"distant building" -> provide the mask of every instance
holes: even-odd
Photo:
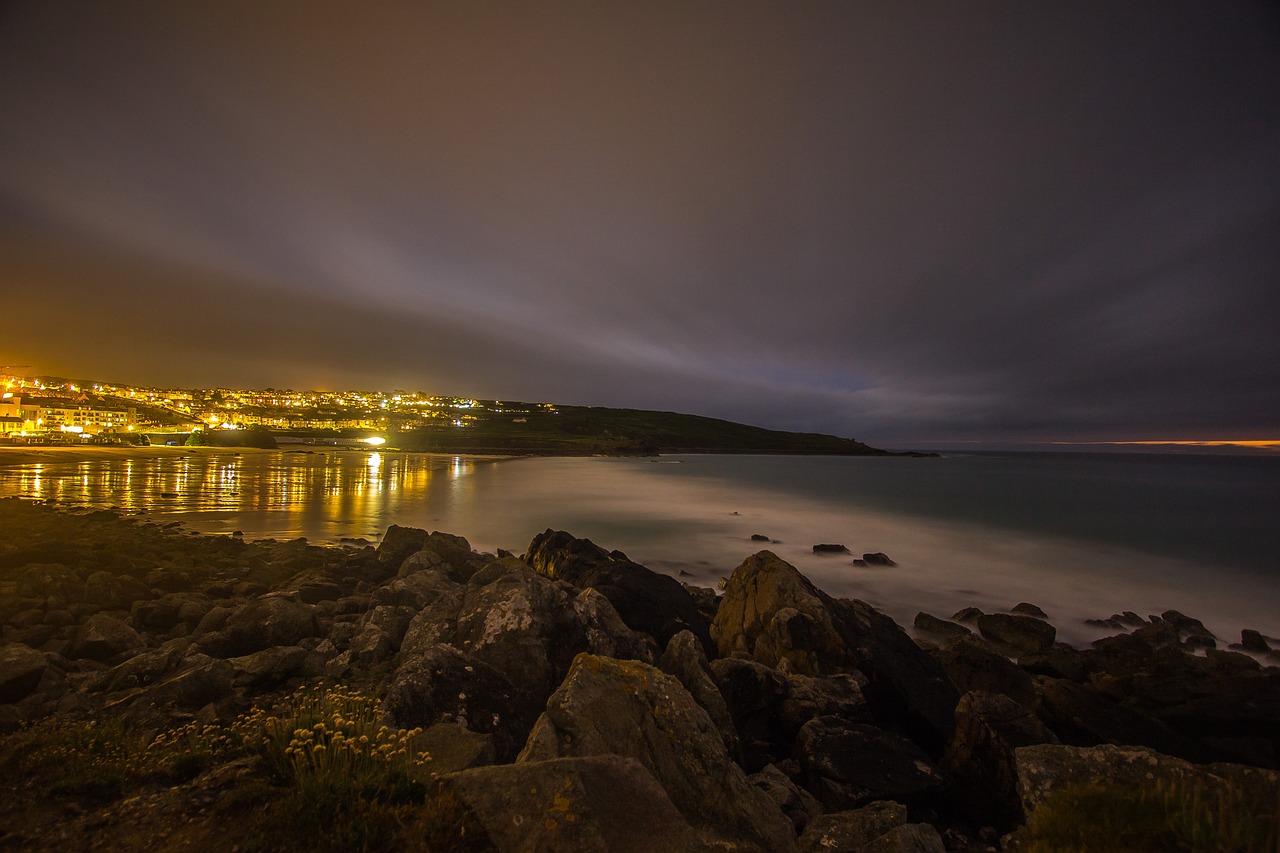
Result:
[[[29,436],[67,433],[92,436],[133,431],[137,424],[136,410],[132,408],[123,409],[106,406],[103,401],[94,400],[82,394],[77,398],[43,397],[24,398],[16,396],[0,399],[0,427],[7,436]]]

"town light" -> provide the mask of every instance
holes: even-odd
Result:
[[[364,443],[374,447],[379,447],[386,443],[386,438],[379,436],[371,436],[363,439]]]

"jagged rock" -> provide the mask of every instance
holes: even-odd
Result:
[[[1158,720],[1129,706],[1119,703],[1090,686],[1062,680],[1047,680],[1044,684],[1038,714],[1063,743],[1076,746],[1094,746],[1102,744],[1117,744],[1146,746],[1167,754],[1175,755],[1192,760],[1206,760],[1209,752],[1192,740],[1180,735]]]
[[[635,758],[650,771],[689,823],[723,838],[778,851],[793,850],[795,841],[791,823],[768,796],[750,784],[742,770],[727,756],[721,736],[711,719],[676,679],[647,664],[582,654],[576,658],[562,686],[553,693],[517,761],[521,763],[561,757],[610,754]]]
[[[689,594],[676,579],[656,573],[625,558],[611,555],[588,540],[575,538],[567,532],[548,530],[532,539],[524,560],[544,576],[566,581],[581,589],[593,588],[607,598],[627,625],[634,630],[650,634],[662,648],[681,630],[690,630],[710,654],[713,650],[705,618],[698,610]]]
[[[411,554],[400,563],[398,574],[403,577],[425,569],[429,569],[442,572],[451,580],[457,583],[464,583],[478,570],[484,566],[486,561],[472,551],[470,544],[465,538],[437,531],[428,535],[424,541],[421,549]]]
[[[451,579],[446,572],[440,569],[420,569],[414,572],[397,577],[378,587],[370,594],[370,603],[374,606],[407,607],[420,610],[433,604],[440,599],[459,591],[459,583]],[[410,560],[416,558],[416,553]]]
[[[68,652],[68,657],[104,661],[124,653],[144,648],[145,642],[141,635],[126,623],[109,615],[101,613],[90,617],[81,625]]]
[[[894,567],[898,564],[882,552],[874,552],[872,553],[864,553],[861,558],[867,565],[872,566]]]
[[[946,853],[946,848],[940,835],[932,825],[925,823],[899,825],[863,847],[865,853]]]
[[[299,646],[277,646],[244,656],[230,659],[230,663],[235,667],[234,684],[238,686],[260,688],[274,685],[293,677],[319,675],[322,670],[322,658],[311,653]]]
[[[1053,647],[1044,653],[1026,654],[1019,656],[1018,665],[1029,674],[1068,679],[1074,681],[1083,681],[1087,678],[1088,662],[1086,655],[1079,650],[1062,643],[1055,643]]]
[[[541,706],[532,707],[503,673],[448,644],[440,644],[405,657],[398,668],[384,698],[383,707],[391,721],[402,727],[425,727],[441,723],[456,723],[472,731],[494,736],[494,746],[499,758],[509,760],[520,748]]]
[[[301,639],[320,635],[320,628],[314,607],[281,596],[264,596],[240,606],[228,616],[224,629],[227,639],[227,650],[229,655],[241,656],[272,647],[296,645]]]
[[[977,825],[991,825],[1007,832],[1023,822],[1013,750],[1025,746],[1057,742],[1057,737],[1026,707],[1002,695],[970,692],[962,697],[957,709],[955,737],[940,762],[942,768],[954,782],[954,797],[967,822]]]
[[[1215,636],[1203,624],[1200,620],[1187,616],[1176,610],[1166,610],[1160,616],[1161,620],[1171,625],[1177,630],[1184,635],[1213,638]]]
[[[938,618],[924,612],[919,612],[913,620],[913,626],[918,633],[924,636],[944,642],[964,636],[971,636],[972,632],[966,627],[955,622]]]
[[[898,725],[933,752],[940,752],[950,738],[957,695],[941,666],[913,642],[893,620],[861,601],[833,599],[784,561],[766,550],[748,558],[731,576],[711,631],[722,657],[749,656],[762,664],[812,676],[859,670],[868,680],[864,691],[875,719],[884,725]]]
[[[1044,610],[1034,604],[1023,602],[1016,605],[1011,609],[1011,613],[1018,615],[1028,616],[1043,619],[1048,619],[1047,615]]]
[[[438,723],[424,729],[414,740],[415,748],[427,752],[430,756],[429,770],[434,774],[443,774],[492,765],[497,761],[493,736],[472,731],[457,723]]]
[[[142,694],[155,705],[167,705],[186,710],[195,710],[232,695],[235,667],[227,661],[214,659],[204,655],[194,655],[180,663],[178,672],[161,680]]]
[[[682,631],[674,636],[668,644],[658,664],[663,671],[679,680],[694,699],[706,711],[721,733],[727,753],[736,760],[740,758],[740,747],[736,728],[725,701],[716,683],[714,674],[699,642],[692,632]]]
[[[449,774],[437,780],[427,795],[425,808],[429,815],[426,843],[434,850],[484,850],[499,853],[555,853],[570,850],[586,853],[648,853],[655,850],[681,852],[705,849],[700,838],[644,766],[632,759],[613,755],[598,755],[487,767]]]
[[[1247,802],[1273,810],[1280,796],[1280,775],[1274,771],[1227,763],[1198,765],[1142,747],[1106,745],[1093,747],[1078,747],[1062,745],[1036,745],[1016,749],[1014,754],[1018,780],[1018,789],[1024,813],[1029,815],[1053,793],[1069,785],[1100,782],[1121,787],[1168,785],[1180,782],[1197,782],[1209,787],[1205,802],[1215,802],[1213,789],[1229,783],[1234,785],[1237,796],[1243,796]]]
[[[834,553],[838,553],[847,554],[851,552],[844,544],[830,543],[820,543],[812,546],[812,551],[817,554]]]
[[[578,591],[569,585],[544,577],[519,560],[509,558],[491,563],[450,595],[441,598],[414,617],[400,649],[401,668],[422,651],[445,643],[495,669],[515,689],[508,712],[507,734],[520,740],[541,711],[549,694],[561,684],[576,653],[585,652],[653,661],[652,639],[628,629],[604,596],[592,590]]]
[[[738,734],[745,767],[750,770],[759,769],[789,755],[791,739],[787,739],[786,748],[780,748],[774,722],[778,706],[787,693],[786,677],[771,668],[754,661],[725,658],[711,661],[710,666]]]
[[[748,781],[767,795],[778,806],[791,822],[797,834],[802,832],[811,820],[822,813],[822,806],[814,796],[798,786],[775,765],[769,764],[760,771],[749,776]]]
[[[1241,632],[1241,641],[1240,646],[1243,650],[1259,653],[1265,653],[1271,650],[1266,640],[1260,632],[1250,629],[1243,629]]]
[[[976,620],[977,629],[984,637],[1004,645],[1020,653],[1042,653],[1051,648],[1056,637],[1056,628],[1039,618],[1006,614],[986,614]]]
[[[821,717],[810,721],[801,729],[796,741],[796,751],[802,768],[805,787],[819,799],[828,811],[853,809],[879,799],[891,799],[907,803],[920,803],[944,788],[946,781],[919,746],[900,736],[869,725],[848,722],[836,717]]]
[[[114,692],[133,690],[150,686],[179,667],[184,656],[181,650],[156,650],[142,652],[110,669],[95,675],[86,682],[84,689],[89,691]]]
[[[0,704],[18,703],[35,691],[48,666],[48,660],[44,654],[21,644],[6,644],[0,647]]]
[[[951,681],[960,692],[983,691],[1005,695],[1029,709],[1036,707],[1037,696],[1033,680],[1030,675],[982,639],[965,631],[964,635],[944,646],[930,652],[943,667]]]
[[[877,801],[857,809],[833,812],[815,817],[808,825],[799,840],[801,853],[850,853],[863,850],[867,845],[896,827],[906,825],[908,818],[907,808],[902,804],[890,801]]]
[[[959,610],[950,618],[954,621],[964,624],[975,624],[977,619],[985,615],[980,609],[973,607],[969,607]]]
[[[389,526],[376,550],[376,557],[379,562],[398,568],[408,556],[420,550],[425,544],[429,535],[427,531],[416,528],[404,527],[394,524]]]

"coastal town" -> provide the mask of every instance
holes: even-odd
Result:
[[[428,427],[465,428],[475,424],[479,416],[508,416],[516,424],[536,409],[539,414],[556,412],[552,404],[507,403],[405,391],[301,391],[271,388],[258,390],[223,388],[197,389],[156,388],[0,373],[0,440],[12,444],[81,444],[164,443],[181,439],[198,430],[229,430],[264,428],[280,433],[320,431],[374,433],[391,436]]]

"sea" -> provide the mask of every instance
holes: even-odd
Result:
[[[570,532],[693,585],[715,588],[752,552],[772,550],[833,596],[866,600],[907,627],[921,610],[946,618],[965,606],[997,613],[1025,601],[1045,609],[1063,641],[1081,645],[1114,631],[1088,623],[1127,610],[1146,616],[1173,609],[1202,620],[1226,645],[1246,627],[1280,638],[1280,457],[1151,454],[975,452],[929,458],[714,455],[679,455],[650,458],[493,458],[322,448],[261,453],[214,453],[25,464],[0,468],[0,496],[20,496],[72,507],[110,507],[204,533],[307,541],[349,547],[376,544],[390,524],[461,534],[478,550],[523,552],[534,535],[551,527]],[[895,566],[854,565],[854,557],[877,552],[887,554]],[[849,553],[815,554],[814,544],[844,545]]]

